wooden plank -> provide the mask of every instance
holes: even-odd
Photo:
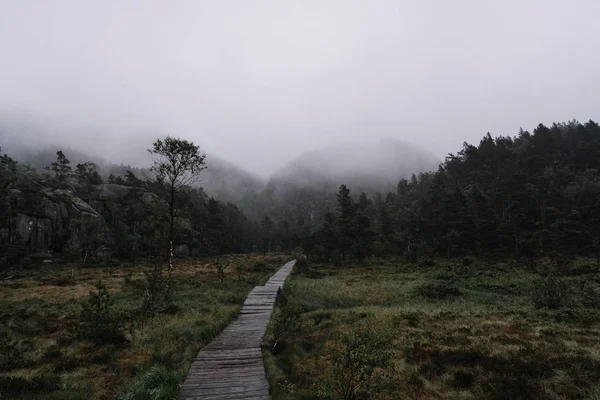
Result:
[[[272,313],[277,294],[294,266],[295,260],[286,264],[271,277],[264,286],[257,286],[251,291],[243,305],[238,317],[227,327],[209,344],[199,352],[189,371],[178,398],[184,400],[206,399],[223,400],[243,399],[252,400],[262,400],[269,399],[269,387],[266,375],[260,346]]]

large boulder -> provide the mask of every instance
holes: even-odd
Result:
[[[96,185],[91,196],[91,200],[102,202],[116,202],[121,201],[130,196],[136,195],[144,204],[149,205],[155,201],[164,202],[159,197],[143,188],[112,184],[105,183],[105,184]]]
[[[44,210],[50,218],[56,218],[57,215],[65,216],[65,214],[69,215],[76,214],[74,215],[84,214],[100,218],[102,217],[87,203],[78,197],[70,190],[45,188],[39,193],[51,202],[46,202]]]
[[[110,242],[112,236],[101,215],[89,204],[76,196],[73,190],[69,189],[50,188],[41,186],[37,181],[35,185],[31,184],[23,187],[15,193],[19,210],[16,220],[16,228],[20,239],[34,251],[46,251],[55,245],[57,240],[66,240],[65,232],[69,231],[72,221],[79,218],[91,218],[97,221],[99,229],[98,235],[106,242]]]
[[[95,186],[93,191],[92,198],[98,201],[117,201],[123,199],[129,195],[131,191],[137,189],[137,188],[122,185],[112,184],[101,184]]]

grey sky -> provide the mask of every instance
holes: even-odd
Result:
[[[113,159],[137,148],[143,151],[154,136],[169,133],[193,140],[230,161],[264,175],[306,150],[343,141],[369,137],[396,137],[427,147],[441,157],[460,148],[463,141],[477,141],[485,133],[514,135],[520,126],[530,129],[540,122],[597,119],[600,103],[600,0],[552,0],[322,1],[192,0],[188,1],[114,0],[0,0],[0,112],[44,117],[58,131],[87,138],[69,139],[78,144],[95,134],[95,143],[88,148]],[[127,147],[117,145],[127,133]]]

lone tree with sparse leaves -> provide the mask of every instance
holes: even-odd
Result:
[[[185,187],[195,183],[199,177],[199,173],[206,168],[205,161],[205,155],[200,152],[200,147],[189,141],[167,136],[164,140],[158,139],[153,143],[152,148],[147,150],[152,155],[153,163],[151,169],[155,174],[160,187],[164,189],[167,200],[169,204],[169,229],[168,233],[169,243],[169,267],[167,275],[167,280],[170,276],[173,269],[172,261],[174,252],[175,220],[179,207],[178,203],[181,191]]]

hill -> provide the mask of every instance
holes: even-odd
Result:
[[[366,141],[340,144],[305,153],[275,173],[271,180],[272,184],[284,183],[303,188],[320,188],[332,186],[336,187],[343,183],[356,189],[369,192],[384,191],[395,187],[399,179],[410,177],[413,173],[426,172],[437,169],[440,160],[432,153],[415,145],[393,138],[372,141]]]
[[[396,139],[387,139],[339,144],[303,154],[275,173],[259,196],[254,197],[250,206],[259,215],[270,215],[280,219],[295,220],[299,218],[305,221],[320,220],[325,211],[334,209],[336,205],[337,188],[344,183],[351,189],[355,197],[363,191],[369,194],[384,193],[394,191],[399,180],[403,178],[408,178],[413,174],[432,171],[437,169],[439,161],[435,155],[412,144]]]
[[[132,162],[135,165],[123,164],[116,164],[99,155],[92,154],[83,148],[81,142],[63,139],[64,143],[57,143],[53,138],[57,132],[44,128],[33,122],[14,121],[7,119],[0,122],[0,146],[22,164],[28,164],[37,169],[42,169],[56,159],[56,150],[62,150],[70,161],[73,169],[76,164],[91,161],[97,165],[100,173],[105,178],[112,174],[116,176],[125,174],[127,170],[131,170],[139,178],[143,179],[151,174],[145,169],[152,161],[144,158],[143,147],[134,151],[130,160],[123,160],[128,163]],[[236,203],[243,207],[246,199],[262,190],[266,183],[259,177],[213,154],[209,153],[206,158],[207,170],[202,173],[201,179],[198,183],[208,194],[223,201]]]

